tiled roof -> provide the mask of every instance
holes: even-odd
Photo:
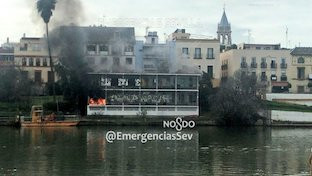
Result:
[[[291,55],[308,55],[312,56],[312,47],[298,47],[294,48],[291,52]]]

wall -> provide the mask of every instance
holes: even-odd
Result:
[[[305,105],[312,106],[312,94],[266,94],[266,100],[273,101],[287,102],[289,103]]]
[[[276,121],[280,121],[297,122],[312,122],[312,113],[299,112],[287,111],[282,111],[272,110],[271,119]]]

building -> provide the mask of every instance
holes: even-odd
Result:
[[[13,66],[14,66],[14,48],[2,47],[0,47],[0,67]]]
[[[172,59],[171,64],[176,72],[181,73],[198,73],[207,72],[212,79],[213,85],[218,86],[221,76],[220,50],[220,45],[219,40],[215,39],[206,39],[192,38],[191,34],[186,33],[185,29],[178,29],[168,37],[168,41],[171,42],[172,48],[171,55]]]
[[[130,27],[114,27],[98,26],[82,27],[74,26],[62,27],[69,29],[75,29],[82,33],[81,34],[85,36],[84,40],[86,46],[85,53],[86,53],[85,58],[88,64],[93,70],[95,72],[107,72],[105,73],[114,72],[134,72],[136,67],[134,49],[136,41],[135,36],[134,28]]]
[[[199,110],[198,93],[200,74],[177,74],[145,73],[140,74],[138,73],[112,73],[106,74],[90,73],[89,75],[91,80],[99,84],[102,89],[100,93],[90,95],[89,104],[87,107],[87,114],[90,115],[126,116],[135,116],[139,115],[156,116],[199,116]]]
[[[239,44],[237,49],[233,49],[223,52],[220,56],[222,64],[221,68],[222,72],[222,78],[225,79],[229,77],[234,75],[236,71],[244,71],[253,74],[258,77],[259,80],[267,86],[267,92],[274,92],[278,93],[283,92],[289,92],[290,71],[289,66],[291,65],[290,50],[286,49],[281,49],[280,44],[276,44],[272,45],[268,44]]]
[[[34,81],[35,85],[43,85],[47,83],[53,83],[56,75],[53,75],[51,71],[49,55],[47,49],[47,42],[45,38],[27,37],[23,36],[20,41],[20,42],[14,50],[14,54],[15,58],[14,57],[15,66],[19,69],[21,69],[24,76]],[[58,57],[54,54],[52,54],[52,59],[54,63],[58,63]]]
[[[142,49],[143,69],[142,67],[143,72],[148,73],[169,73],[169,66],[170,48],[168,44],[169,43],[160,44],[158,41],[158,37],[157,32],[148,32],[148,33],[145,37],[145,42]]]
[[[222,17],[220,23],[218,25],[217,36],[218,34],[218,39],[220,42],[220,44],[226,47],[231,46],[232,44],[231,29],[231,25],[228,21],[226,14],[225,9],[224,9]]]
[[[312,47],[295,47],[291,52],[291,59],[290,57],[291,65],[290,72],[291,80],[291,84],[292,86],[290,90],[294,93],[312,93]]]

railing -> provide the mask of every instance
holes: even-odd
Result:
[[[247,68],[247,62],[241,62],[241,68]]]
[[[257,63],[251,63],[251,68],[257,68]]]
[[[267,63],[263,62],[261,64],[261,68],[267,68]]]
[[[285,63],[281,63],[280,67],[283,69],[287,69],[287,64]]]
[[[281,76],[281,81],[287,81],[287,76]]]

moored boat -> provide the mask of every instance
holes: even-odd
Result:
[[[69,127],[76,126],[78,125],[80,121],[78,120],[56,120],[55,114],[52,114],[47,116],[43,116],[43,107],[41,106],[32,106],[31,113],[31,121],[27,121],[21,120],[20,122],[20,126],[23,127]]]

